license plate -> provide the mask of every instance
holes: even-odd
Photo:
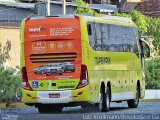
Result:
[[[60,94],[58,93],[52,93],[54,94],[49,94],[49,98],[60,98]]]

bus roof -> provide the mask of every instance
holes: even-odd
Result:
[[[90,20],[94,18],[95,22],[96,20],[105,21],[110,21],[123,24],[123,23],[126,24],[126,23],[131,25],[136,26],[134,22],[129,18],[125,17],[114,16],[108,15],[104,15],[98,14],[94,16],[93,14],[73,14],[75,15],[71,14],[72,15],[68,14],[70,15],[62,15],[48,16],[44,16],[32,17],[30,18],[31,20],[40,19],[55,18],[53,17],[57,18],[55,17],[62,18],[75,18],[76,16],[78,17],[82,17],[88,20]]]

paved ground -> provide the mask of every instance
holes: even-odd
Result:
[[[16,120],[18,119],[19,120],[83,120],[81,119],[88,120],[97,120],[108,119],[112,120],[119,119],[123,119],[127,120],[131,119],[138,120],[140,119],[145,120],[149,120],[151,119],[156,120],[160,120],[160,102],[152,102],[154,103],[148,102],[141,102],[138,108],[130,109],[128,107],[126,103],[112,103],[111,105],[111,109],[109,112],[105,113],[100,113],[93,109],[91,109],[88,111],[85,110],[80,107],[81,106],[76,107],[64,108],[62,113],[56,114],[39,114],[37,109],[33,107],[26,108],[22,109],[1,109],[0,112],[0,119],[8,118]]]

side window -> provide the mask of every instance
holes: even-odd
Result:
[[[94,48],[95,44],[95,38],[94,37],[95,33],[94,29],[95,31],[94,27],[94,23],[91,22],[87,24],[87,28],[89,40],[89,42],[92,48]]]
[[[134,42],[134,48],[133,52],[138,56],[139,56],[138,45],[140,43],[137,44],[137,40],[139,42],[139,40],[141,36],[140,35],[139,30],[135,28],[135,33],[134,31],[135,35],[134,33],[135,39],[133,40]]]
[[[101,43],[102,45],[101,41],[102,43],[101,36],[102,38],[101,32],[101,28],[102,24],[101,23],[97,23],[95,24],[96,26],[96,41],[95,50],[100,51],[101,49]]]
[[[104,24],[102,23],[98,24],[100,25],[101,37],[101,49],[103,52],[104,48],[104,42],[105,36],[104,38],[105,33]]]
[[[104,28],[103,41],[103,50],[105,51],[109,51],[110,49],[110,42],[109,35],[110,33],[109,32],[108,25],[106,24],[105,23],[103,28]]]
[[[122,26],[116,26],[116,30],[117,44],[117,51],[120,52],[124,52],[125,50],[124,51],[124,46],[123,35]]]
[[[116,32],[116,26],[114,25],[108,25],[109,33],[110,47],[110,51],[114,51],[112,52],[117,51],[117,45]]]
[[[131,43],[131,52],[138,52],[138,49],[136,39],[135,32],[133,27],[130,27],[130,31],[129,29],[130,33],[130,37]]]
[[[126,52],[130,52],[131,50],[131,46],[130,33],[129,27],[123,26],[122,28],[123,34],[124,48],[125,53]]]
[[[138,40],[141,38],[141,35],[138,29],[137,28],[133,28],[135,29],[135,33]]]
[[[133,27],[125,26],[116,25],[108,24],[98,23],[90,22],[87,24],[87,28],[88,34],[89,42],[92,48],[97,51],[105,51],[122,52],[133,52],[137,54],[139,56],[137,41],[135,40],[139,39],[139,33],[137,29],[133,30],[135,29]]]

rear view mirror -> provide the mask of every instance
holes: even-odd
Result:
[[[150,50],[149,46],[145,46],[144,50],[145,49],[144,55],[147,57],[150,57]]]
[[[142,39],[140,39],[140,41],[141,53],[142,55],[149,58],[150,56],[150,50],[149,43],[146,41]]]

